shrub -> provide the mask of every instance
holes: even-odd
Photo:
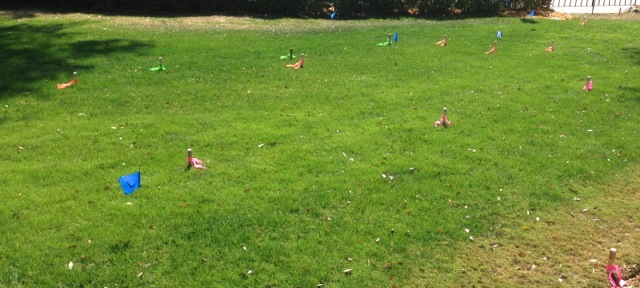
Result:
[[[542,8],[549,8],[551,5],[551,0],[510,0],[508,1],[509,3],[508,8],[519,10],[528,10]]]
[[[70,11],[86,11],[102,13],[133,13],[144,14],[187,13],[246,14],[272,16],[295,16],[325,17],[329,12],[329,6],[337,9],[341,19],[372,17],[382,17],[411,14],[415,15],[444,16],[453,14],[480,15],[495,15],[504,7],[515,9],[535,9],[543,7],[549,7],[551,0],[335,0],[331,2],[324,0],[184,0],[180,1],[170,0],[139,0],[135,1],[119,0],[46,0],[42,1],[32,0],[24,0],[17,4],[0,4],[0,8],[14,6],[33,8],[45,8]]]

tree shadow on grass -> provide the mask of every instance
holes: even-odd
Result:
[[[71,80],[72,71],[80,71],[93,69],[94,65],[82,64],[83,60],[98,55],[106,55],[125,52],[131,53],[144,48],[148,48],[152,44],[134,40],[120,39],[92,40],[79,40],[67,31],[74,27],[84,25],[83,21],[63,24],[58,23],[44,24],[29,24],[16,22],[10,25],[0,25],[0,62],[3,66],[0,70],[0,100],[32,94],[42,98],[52,93],[38,93],[50,87],[43,87],[41,81],[47,79],[55,79],[60,73],[68,75],[66,79]],[[49,88],[55,90],[55,85]],[[69,62],[75,63],[70,66]]]
[[[640,85],[635,85],[637,86],[619,86],[622,90],[629,91],[629,95],[628,99],[640,103],[640,89]],[[622,50],[633,63],[636,64],[640,65],[640,48],[634,47],[630,48],[623,48]]]
[[[632,47],[634,48],[623,48],[622,50],[637,64],[640,64],[640,48],[636,47]]]
[[[640,104],[640,87],[634,86],[619,86],[619,88],[625,91],[628,91],[628,93],[624,93],[624,95],[619,96],[623,99],[638,102],[636,103]]]

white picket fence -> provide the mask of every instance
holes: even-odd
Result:
[[[636,0],[553,0],[551,6],[552,7],[595,7],[616,6],[633,6],[638,5],[640,1]]]

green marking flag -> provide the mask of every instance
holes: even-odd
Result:
[[[151,71],[157,72],[160,71],[165,71],[166,69],[165,65],[161,63],[160,66],[148,69]]]

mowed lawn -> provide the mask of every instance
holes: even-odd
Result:
[[[636,210],[640,98],[640,20],[592,19],[581,27],[580,20],[485,18],[441,21],[409,19],[345,21],[211,17],[156,18],[85,15],[20,15],[4,12],[0,21],[0,148],[0,234],[0,287],[323,287],[529,287],[605,287],[607,249],[616,246],[627,276],[638,261]],[[129,196],[122,192],[117,177],[141,171],[142,187]],[[298,60],[280,60],[290,49],[307,55],[303,69],[284,68]],[[187,148],[209,169],[185,171]],[[452,128],[433,127],[446,106]],[[77,70],[79,83],[62,91],[55,84],[70,81]],[[399,42],[388,47],[376,46],[398,31]],[[168,70],[151,73],[161,55]],[[587,75],[593,78],[594,90],[582,91]],[[497,40],[498,54],[484,54]],[[434,45],[447,34],[447,47]],[[553,40],[555,52],[544,52]]]

